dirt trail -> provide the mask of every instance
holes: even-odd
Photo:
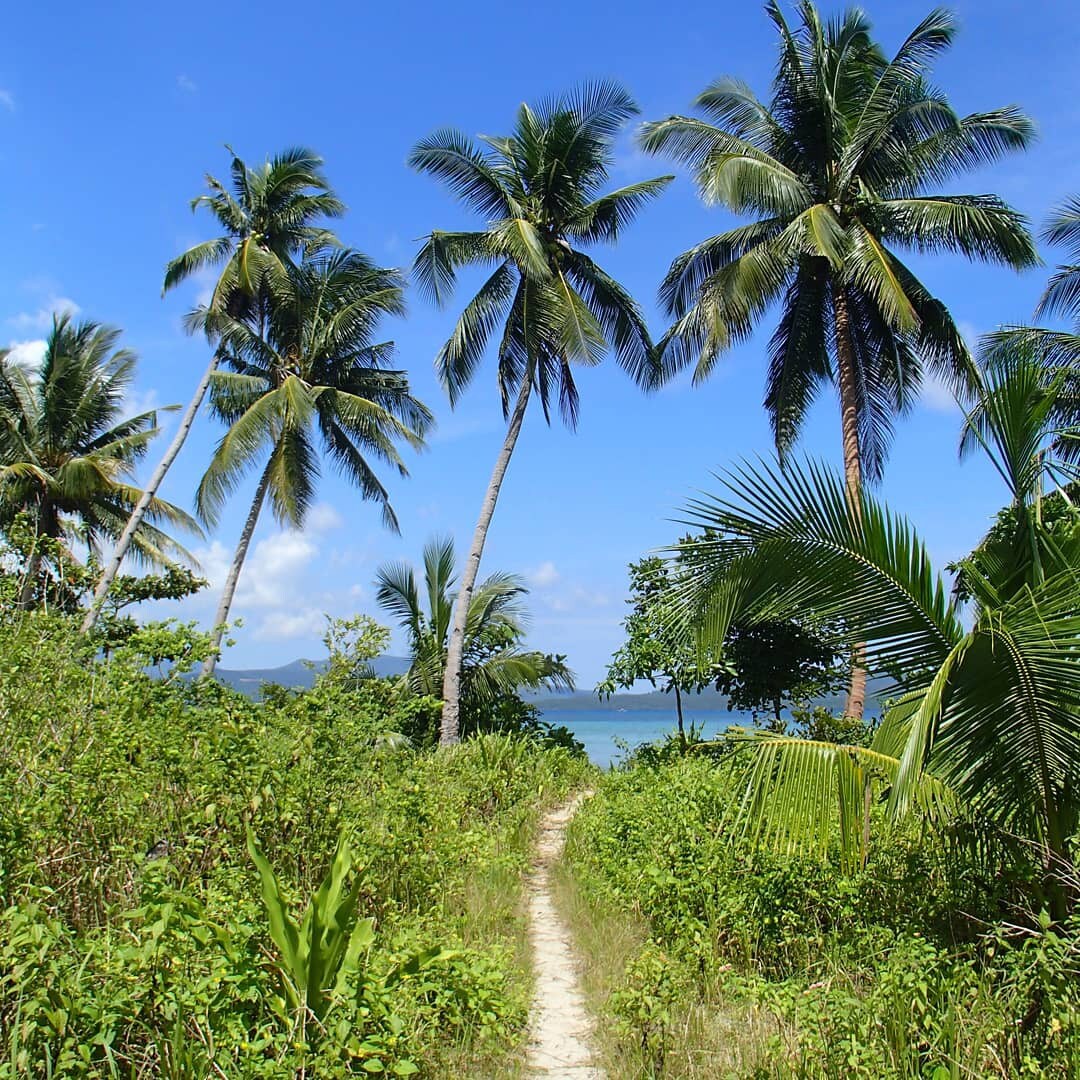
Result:
[[[558,914],[552,894],[552,870],[563,849],[566,827],[586,794],[582,794],[549,813],[542,821],[534,868],[527,881],[528,906],[535,981],[530,1040],[527,1057],[530,1075],[565,1080],[603,1080],[603,1073],[594,1066],[591,1042],[591,1022],[579,984],[575,957],[569,931]]]

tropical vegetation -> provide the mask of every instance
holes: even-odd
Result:
[[[1019,272],[1041,261],[1025,217],[996,194],[955,194],[962,181],[1032,143],[1034,123],[1015,105],[961,116],[931,79],[957,28],[949,12],[932,11],[890,55],[860,10],[826,18],[807,0],[790,17],[768,0],[779,52],[769,94],[722,77],[696,98],[694,115],[646,121],[619,82],[599,81],[518,109],[509,135],[471,137],[443,127],[414,145],[407,165],[441,183],[474,220],[468,229],[427,232],[412,263],[411,286],[442,309],[463,277],[477,282],[433,359],[437,381],[456,407],[490,355],[502,413],[494,467],[468,548],[443,535],[428,540],[419,569],[400,559],[375,569],[371,613],[329,620],[305,689],[267,683],[243,695],[214,676],[264,509],[293,537],[311,526],[326,468],[397,533],[397,489],[435,424],[383,327],[405,317],[410,280],[337,236],[345,208],[313,150],[294,147],[253,165],[229,150],[231,171],[191,204],[210,213],[216,234],[166,263],[163,292],[197,281],[208,290],[185,321],[209,352],[187,408],[134,408],[137,359],[116,327],[57,313],[39,357],[0,349],[0,1077],[522,1076],[533,1000],[545,992],[525,931],[551,887],[578,954],[602,1067],[610,1077],[1077,1077],[1080,1061],[1080,198],[1052,209],[1041,240],[1063,252],[1029,321],[1022,310],[971,346],[931,285],[930,260],[945,253]],[[602,775],[543,696],[575,689],[568,656],[534,645],[526,573],[480,571],[497,502],[529,410],[578,425],[580,371],[611,358],[646,392],[691,368],[698,383],[773,318],[764,353],[771,452],[752,447],[684,508],[668,546],[631,562],[624,635],[597,690],[602,697],[650,686],[671,695],[674,732],[634,748]],[[990,526],[972,550],[939,569],[918,527],[922,511],[879,489],[895,428],[932,378],[956,401],[959,454],[1002,483]],[[654,340],[637,299],[593,258],[596,245],[617,242],[673,176],[614,186],[618,149],[636,134],[637,146],[685,168],[703,202],[747,219],[676,256],[654,254],[667,326]],[[243,518],[209,627],[160,617],[208,584],[187,545],[215,537],[236,502]],[[797,452],[812,405],[831,387],[840,401],[838,463]],[[709,741],[683,714],[715,694],[744,720]],[[160,496],[182,451],[200,459],[192,514]],[[534,505],[585,480],[543,466]],[[144,485],[140,471],[171,412],[179,424]],[[221,436],[208,448],[190,434],[206,399]],[[715,464],[703,434],[700,460],[686,460],[683,490]],[[377,675],[393,647],[407,654],[398,675]],[[562,857],[555,835],[573,814]]]
[[[509,721],[519,726],[530,710],[519,694],[523,690],[573,690],[574,678],[563,657],[523,648],[527,619],[524,603],[528,590],[519,576],[498,572],[485,578],[474,589],[466,622],[461,691],[462,731],[468,734],[502,727]],[[413,694],[438,699],[443,684],[457,581],[453,540],[446,537],[430,539],[424,550],[422,590],[413,568],[406,564],[386,564],[378,570],[376,602],[383,611],[397,622],[407,637],[410,665],[404,679]]]
[[[672,177],[664,176],[605,192],[618,132],[639,108],[618,84],[599,82],[533,107],[522,104],[511,136],[483,139],[483,149],[455,130],[440,130],[416,145],[408,160],[413,167],[443,181],[471,210],[485,216],[485,229],[468,232],[432,231],[418,253],[413,267],[416,284],[438,304],[447,302],[460,268],[471,265],[496,267],[464,310],[436,359],[436,369],[452,404],[463,394],[500,323],[496,376],[507,428],[488,486],[462,574],[451,623],[443,690],[442,743],[451,744],[459,738],[462,669],[467,619],[486,538],[500,490],[532,396],[536,396],[548,421],[556,398],[563,420],[572,428],[578,421],[579,398],[572,365],[596,365],[609,350],[636,382],[647,388],[658,382],[654,351],[640,308],[627,291],[580,248],[599,242],[615,242],[643,205],[660,194]]]

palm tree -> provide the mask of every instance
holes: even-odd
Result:
[[[560,658],[521,648],[526,625],[522,601],[528,591],[518,576],[497,572],[479,583],[471,597],[466,626],[461,689],[462,710],[466,727],[481,725],[485,711],[500,699],[517,693],[521,688],[573,689],[573,676]],[[423,549],[424,595],[423,601],[412,566],[402,563],[385,565],[378,570],[376,603],[396,619],[407,636],[412,660],[406,678],[412,693],[437,697],[443,686],[456,584],[454,544],[450,538],[434,538]]]
[[[381,504],[385,525],[398,530],[387,492],[367,459],[370,455],[395,467],[402,476],[408,473],[394,443],[402,441],[419,450],[432,418],[428,410],[410,394],[406,373],[386,367],[394,349],[391,343],[373,343],[372,336],[381,316],[404,312],[403,279],[397,271],[381,269],[360,253],[337,247],[294,266],[276,286],[273,295],[258,296],[241,318],[207,307],[192,319],[218,341],[218,353],[227,370],[212,373],[211,402],[215,414],[229,424],[197,489],[197,509],[206,520],[214,522],[230,493],[253,466],[260,469],[259,482],[232,561],[215,620],[215,646],[219,645],[244,560],[266,497],[277,520],[300,529],[314,497],[320,462],[313,437],[317,431],[326,455],[364,497]],[[203,674],[213,674],[216,654],[204,663]]]
[[[1045,528],[1041,513],[1047,486],[1077,479],[1077,469],[1054,454],[1053,443],[1063,434],[1054,419],[1059,384],[1047,386],[1042,365],[1021,353],[987,373],[964,429],[963,450],[983,449],[1008,487],[1011,525],[960,565],[972,604],[969,620],[932,568],[925,547],[909,524],[863,492],[855,509],[842,479],[821,466],[745,465],[726,475],[723,495],[694,503],[691,514],[709,535],[686,549],[691,568],[675,605],[703,630],[706,640],[719,641],[731,619],[812,614],[840,622],[851,640],[866,643],[868,663],[895,683],[888,695],[900,702],[886,716],[869,749],[771,734],[748,737],[757,754],[738,813],[746,829],[792,850],[825,850],[836,833],[827,823],[838,810],[842,855],[849,866],[865,858],[870,797],[880,791],[897,817],[916,807],[931,815],[950,814],[960,807],[1041,847],[1048,873],[1073,859],[1069,841],[1080,823],[1080,522],[1067,530]]]
[[[31,543],[20,605],[28,606],[39,584],[45,541],[83,542],[96,555],[103,539],[116,539],[143,493],[129,482],[134,469],[158,431],[153,410],[123,420],[124,399],[133,379],[136,357],[130,350],[117,348],[120,331],[89,321],[74,323],[67,314],[54,317],[40,369],[28,369],[11,360],[8,350],[0,350],[0,528],[9,529],[18,515],[28,515]],[[177,558],[190,559],[184,549],[151,522],[159,521],[197,533],[198,525],[181,509],[151,497],[144,518],[131,537],[131,552],[144,563],[168,566]]]
[[[472,264],[494,269],[464,309],[451,336],[437,356],[436,368],[453,405],[471,380],[496,329],[501,326],[496,374],[508,427],[492,473],[462,575],[451,624],[444,684],[440,742],[447,744],[458,740],[462,663],[467,619],[488,528],[531,395],[535,392],[549,421],[555,393],[563,419],[574,427],[580,405],[572,365],[599,363],[607,351],[644,387],[656,383],[653,348],[639,308],[627,292],[576,245],[615,241],[643,205],[660,193],[672,177],[659,177],[602,194],[611,167],[614,136],[639,109],[623,89],[610,83],[598,83],[534,107],[522,104],[511,136],[482,138],[482,147],[455,130],[441,130],[419,143],[408,158],[412,166],[445,182],[459,199],[486,220],[481,231],[431,232],[416,259],[413,273],[418,284],[440,305],[448,299],[459,268]]]
[[[1034,326],[1006,327],[983,338],[983,352],[989,362],[1005,359],[1020,351],[1042,362],[1049,384],[1062,378],[1063,384],[1056,399],[1059,422],[1067,426],[1080,424],[1080,196],[1073,196],[1056,209],[1042,233],[1043,239],[1050,243],[1066,246],[1069,262],[1057,266],[1046,287],[1035,312],[1035,318],[1060,316],[1071,322],[1070,329],[1063,330]],[[1074,440],[1058,446],[1056,450],[1080,462],[1080,445]]]
[[[759,101],[745,84],[726,77],[711,84],[695,102],[707,119],[677,116],[644,126],[642,140],[645,150],[669,154],[692,168],[703,199],[757,219],[710,238],[675,259],[661,287],[661,300],[675,321],[661,345],[667,375],[693,362],[695,381],[707,378],[723,350],[748,336],[775,302],[781,309],[769,347],[765,402],[781,458],[791,450],[811,404],[825,385],[836,384],[840,401],[845,479],[852,505],[858,507],[863,480],[881,477],[895,416],[911,408],[927,371],[962,393],[970,386],[973,368],[968,349],[950,314],[901,260],[896,251],[951,252],[1020,269],[1039,261],[1024,218],[995,196],[927,194],[928,188],[1028,145],[1034,133],[1031,123],[1015,106],[959,117],[928,79],[930,65],[953,41],[955,26],[948,12],[934,11],[912,32],[891,61],[872,40],[867,18],[856,9],[824,25],[810,0],[800,3],[801,26],[791,30],[775,0],[765,8],[780,34],[780,55],[769,104]],[[865,672],[855,663],[847,710],[861,717],[865,693]]]
[[[321,172],[322,160],[308,149],[292,148],[254,169],[232,154],[231,191],[220,180],[207,175],[208,193],[193,199],[192,210],[206,206],[220,225],[223,234],[189,249],[167,264],[163,293],[204,268],[222,266],[208,306],[211,311],[241,316],[259,290],[273,286],[298,254],[336,243],[334,236],[316,223],[322,218],[339,216],[344,209]],[[84,633],[91,629],[142,519],[189,434],[220,358],[215,350],[182,417],[177,430],[119,538],[101,576],[82,627]]]

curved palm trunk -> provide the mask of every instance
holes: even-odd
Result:
[[[219,656],[219,650],[240,574],[265,498],[269,485],[270,476],[269,464],[260,479],[232,561],[215,617],[212,641],[214,650],[203,663],[202,676],[213,676]]]
[[[93,628],[99,616],[103,602],[116,577],[133,539],[165,476],[183,447],[208,388],[219,359],[215,355],[206,369],[181,419],[179,427],[172,441],[149,480],[147,485],[135,506],[117,542],[95,590],[92,601],[81,626],[81,633],[87,633]]]
[[[531,367],[525,374],[509,421],[505,438],[494,467],[462,574],[459,590],[456,597],[448,644],[443,684],[443,705],[440,729],[440,745],[452,745],[460,740],[460,695],[465,633],[469,610],[487,534],[504,477],[521,429],[532,386]]]
[[[858,429],[858,399],[855,355],[851,339],[851,329],[846,297],[841,287],[834,285],[833,295],[839,392],[841,413],[844,467],[848,501],[854,512],[861,516],[862,473]],[[862,720],[865,707],[867,672],[861,661],[865,656],[865,646],[856,646],[855,651],[844,715]]]

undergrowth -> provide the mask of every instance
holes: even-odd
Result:
[[[913,828],[886,829],[862,872],[846,878],[833,865],[757,850],[731,829],[729,809],[739,790],[740,761],[729,757],[717,763],[697,758],[637,765],[607,775],[570,826],[563,872],[562,902],[585,957],[587,987],[606,1033],[604,1051],[610,1077],[909,1077],[948,1078],[1080,1075],[1079,925],[1051,926],[1047,917],[1019,908],[1014,869],[965,856],[961,847]]]
[[[273,694],[260,704],[216,683],[150,677],[137,641],[104,661],[79,649],[67,621],[34,615],[0,627],[0,1077],[196,1076],[513,1075],[526,1019],[529,989],[520,903],[520,883],[539,810],[580,782],[588,767],[580,756],[511,736],[481,736],[448,751],[415,753],[385,735],[405,726],[417,709],[377,679],[338,685],[327,679],[305,694]],[[317,925],[318,956],[290,961],[287,926],[274,924],[274,889],[287,925],[353,896],[344,937]],[[318,983],[315,1000],[296,993],[299,979]],[[265,856],[263,887],[252,855]],[[343,975],[331,984],[320,963]]]

